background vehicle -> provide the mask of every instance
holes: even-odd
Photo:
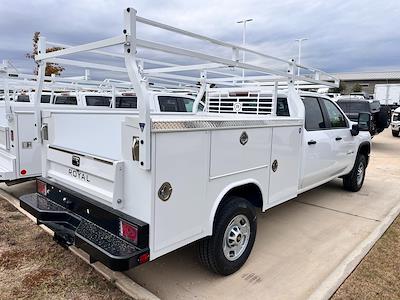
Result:
[[[377,84],[375,87],[375,99],[377,99],[380,101],[381,105],[386,105],[391,107],[392,108],[397,108],[400,104],[400,84]]]
[[[381,132],[390,125],[390,110],[386,107],[382,107],[379,101],[375,100],[370,100],[351,98],[339,98],[337,103],[343,111],[349,118],[352,122],[357,122],[360,113],[369,113],[371,116],[371,130],[370,132],[372,136]]]
[[[392,114],[392,119],[391,123],[392,135],[396,137],[399,136],[400,128],[400,108],[398,108],[394,110]]]
[[[88,253],[92,261],[100,261],[114,270],[125,270],[154,259],[197,240],[201,262],[216,273],[227,275],[237,271],[247,260],[255,240],[257,228],[255,209],[266,210],[294,198],[299,194],[341,176],[345,189],[355,192],[362,188],[370,150],[370,134],[360,129],[369,130],[369,115],[360,113],[358,125],[351,122],[332,100],[315,93],[297,93],[295,86],[296,80],[337,87],[337,79],[321,71],[306,67],[250,49],[224,42],[139,17],[132,7],[125,11],[124,35],[101,41],[39,55],[36,59],[42,62],[61,62],[56,58],[66,53],[77,54],[84,51],[124,44],[125,66],[137,96],[139,113],[110,110],[84,110],[76,114],[49,109],[42,111],[43,175],[37,182],[37,193],[21,197],[21,206],[55,231],[55,239],[65,245],[75,245]],[[174,112],[166,113],[151,112],[148,102],[151,80],[167,78],[179,87],[182,80],[200,84],[193,107],[205,96],[205,112],[196,114]],[[163,30],[222,47],[224,51],[212,53],[194,43],[179,48],[175,40],[166,45],[143,39],[136,39],[136,22]],[[149,48],[167,54],[179,55],[183,64],[171,67],[165,64],[159,68],[138,66],[139,56]],[[243,63],[232,57],[238,50],[248,52],[257,57],[256,63]],[[234,67],[239,76],[207,77],[204,70],[223,72]],[[275,74],[288,85],[286,91],[279,90]],[[262,75],[244,77],[239,74],[242,68]],[[280,68],[273,68],[268,64],[260,64],[261,58],[267,58],[272,61],[271,65],[281,64]],[[296,67],[304,68],[310,73],[305,76],[296,76]],[[273,88],[260,85],[266,80],[272,80]],[[206,61],[202,64],[186,65],[195,59]],[[320,74],[327,75],[330,81],[320,81]],[[210,87],[217,81],[220,87]]]

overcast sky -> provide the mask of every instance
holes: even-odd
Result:
[[[10,59],[22,72],[31,72],[34,64],[24,55],[32,49],[31,40],[34,31],[39,31],[50,40],[70,44],[82,43],[119,35],[122,29],[122,10],[129,6],[134,7],[141,16],[234,43],[241,43],[243,27],[235,22],[243,18],[253,18],[254,22],[248,23],[247,38],[248,45],[264,52],[284,58],[297,57],[297,45],[293,39],[306,36],[309,40],[304,43],[302,60],[305,64],[331,72],[378,70],[400,70],[400,0],[367,1],[361,0],[283,0],[277,1],[251,0],[241,1],[237,0],[199,1],[172,0],[168,1],[154,0],[131,1],[123,0],[37,0],[33,1],[13,0],[1,0],[0,5],[0,59]],[[158,36],[149,32],[149,37],[166,40],[168,36]]]

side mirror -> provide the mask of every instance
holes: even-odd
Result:
[[[366,113],[362,112],[363,113],[359,113],[358,118],[358,127],[359,131],[370,131],[371,129],[371,115],[370,113]]]
[[[353,124],[351,129],[350,131],[352,136],[356,136],[359,134],[360,128],[359,130],[359,125],[357,124]]]

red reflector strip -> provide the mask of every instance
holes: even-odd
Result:
[[[145,253],[141,255],[140,255],[138,259],[138,263],[141,264],[148,262],[150,258],[150,254],[149,253]]]
[[[137,227],[129,223],[122,220],[120,220],[120,235],[125,238],[131,241],[135,244],[137,244],[138,240],[138,231]]]
[[[46,183],[41,181],[37,181],[37,192],[43,195],[46,195],[47,193],[47,185]]]

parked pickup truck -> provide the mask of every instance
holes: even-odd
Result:
[[[393,111],[392,116],[391,127],[392,131],[392,135],[396,137],[400,136],[399,135],[400,129],[400,108],[397,108]]]
[[[39,55],[35,58],[40,62],[48,61],[77,65],[75,61],[57,60],[58,56],[68,55],[124,44],[125,66],[136,92],[139,114],[90,110],[77,113],[49,110],[42,111],[43,175],[37,181],[37,192],[20,197],[20,206],[36,217],[39,224],[44,224],[54,231],[54,238],[63,245],[74,245],[89,254],[91,263],[98,260],[113,270],[125,270],[154,259],[196,241],[201,262],[211,270],[225,276],[236,271],[245,263],[251,252],[257,233],[257,210],[265,211],[338,177],[342,178],[345,189],[356,192],[362,188],[371,148],[370,115],[360,113],[358,123],[352,122],[330,98],[314,93],[298,93],[295,88],[296,81],[338,86],[337,78],[330,76],[328,81],[320,81],[320,74],[330,75],[311,67],[307,76],[296,76],[297,64],[237,45],[230,44],[139,17],[133,8],[125,10],[125,24],[122,36]],[[195,114],[179,113],[163,114],[150,111],[148,104],[149,81],[159,78],[173,80],[180,86],[182,81],[202,82],[194,106],[205,96],[205,112]],[[136,38],[136,22],[162,30],[170,31],[227,49],[217,53],[209,53],[206,47],[190,48],[187,44],[184,48]],[[181,61],[206,60],[204,64],[171,66],[167,64],[159,68],[145,68],[138,57],[142,47],[191,58]],[[245,69],[260,75],[207,77],[204,69],[223,73],[224,69]],[[259,58],[256,64],[235,59],[238,50],[249,52]],[[268,87],[263,85],[266,80],[276,80],[277,76],[287,83],[287,91],[278,90],[278,83]],[[258,62],[265,58],[284,65],[283,71]],[[221,87],[209,87],[217,81]],[[185,75],[174,73],[188,71]]]
[[[371,129],[370,133],[372,137],[373,136],[381,132],[390,125],[390,110],[386,106],[381,106],[379,100],[371,100],[351,98],[341,98],[337,100],[337,103],[349,118],[349,119],[353,121],[357,121],[359,113],[369,113],[371,116]]]

